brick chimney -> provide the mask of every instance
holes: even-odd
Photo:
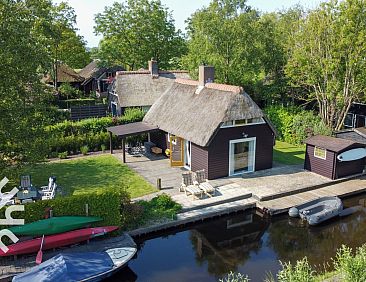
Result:
[[[159,76],[158,64],[157,61],[152,58],[148,63],[149,70],[151,74],[151,76],[155,78]]]
[[[214,77],[215,71],[213,66],[200,65],[199,68],[199,84],[200,86],[204,86],[207,83],[214,82]]]

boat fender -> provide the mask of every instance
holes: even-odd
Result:
[[[288,213],[290,217],[299,217],[299,210],[295,207],[291,207],[293,208],[290,208]]]

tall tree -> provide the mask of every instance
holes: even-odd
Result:
[[[337,130],[341,128],[351,103],[363,96],[366,85],[366,0],[346,0],[340,2],[333,0],[323,4],[317,9],[311,12],[302,22],[299,30],[295,36],[291,56],[286,69],[287,74],[295,86],[301,87],[307,91],[306,99],[310,101],[316,101],[319,109],[319,114],[326,124],[332,128]]]
[[[54,4],[49,0],[26,0],[25,2],[28,8],[33,10],[36,17],[36,20],[34,25],[36,33],[40,41],[48,53],[49,63],[49,69],[50,69],[56,85],[57,63],[55,62],[61,61],[73,68],[82,68],[90,62],[90,56],[86,49],[86,43],[81,35],[77,35],[75,26],[76,24],[76,18],[75,11],[67,3],[63,2],[59,4]]]
[[[197,75],[197,66],[202,63],[207,63],[215,66],[216,74],[216,79],[221,82],[248,86],[256,82],[261,71],[261,65],[258,53],[258,30],[257,26],[259,18],[259,13],[246,5],[246,0],[213,0],[208,7],[202,9],[195,12],[188,21],[188,32],[189,40],[188,47],[189,51],[187,56],[184,57],[183,61],[185,65],[191,72],[193,76]]]
[[[47,153],[43,129],[46,119],[47,103],[47,95],[40,82],[40,77],[37,71],[41,68],[46,68],[48,61],[48,56],[35,31],[34,27],[37,22],[37,18],[33,10],[28,7],[24,1],[9,0],[0,2],[0,59],[2,66],[0,70],[0,169],[2,173],[6,167],[18,164],[40,160]]]
[[[163,68],[170,68],[176,57],[180,58],[185,51],[185,42],[180,31],[175,31],[174,21],[170,13],[167,8],[163,6],[159,0],[127,0],[126,3],[115,3],[110,7],[106,7],[103,13],[97,14],[95,18],[96,25],[95,30],[96,34],[102,34],[103,38],[100,43],[99,50],[99,58],[108,63],[122,65],[131,70],[135,70],[146,66],[148,60],[154,58],[159,61],[159,65]]]
[[[289,56],[289,50],[292,45],[293,34],[298,31],[298,24],[304,12],[300,6],[296,6],[289,9],[278,12],[268,13],[262,14],[259,23],[259,48],[261,51],[260,58],[263,69],[264,77],[258,84],[256,89],[261,95],[261,99],[266,101],[266,104],[275,103],[287,104],[297,98],[296,90],[289,85],[288,79],[285,75],[285,69]]]

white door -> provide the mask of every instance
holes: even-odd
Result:
[[[191,142],[186,140],[184,142],[185,149],[184,158],[184,167],[190,170],[191,168]]]
[[[255,154],[256,138],[248,138],[244,139],[230,140],[229,155],[229,175],[236,175],[244,173],[253,172],[255,169]]]

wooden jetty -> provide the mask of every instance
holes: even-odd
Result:
[[[292,195],[277,198],[272,200],[262,201],[257,201],[256,206],[259,210],[268,212],[273,215],[284,213],[288,211],[291,207],[302,204],[315,199],[326,196],[337,196],[342,198],[366,192],[366,177],[363,176],[359,179],[352,179],[344,182],[338,183],[309,191],[299,193]]]

